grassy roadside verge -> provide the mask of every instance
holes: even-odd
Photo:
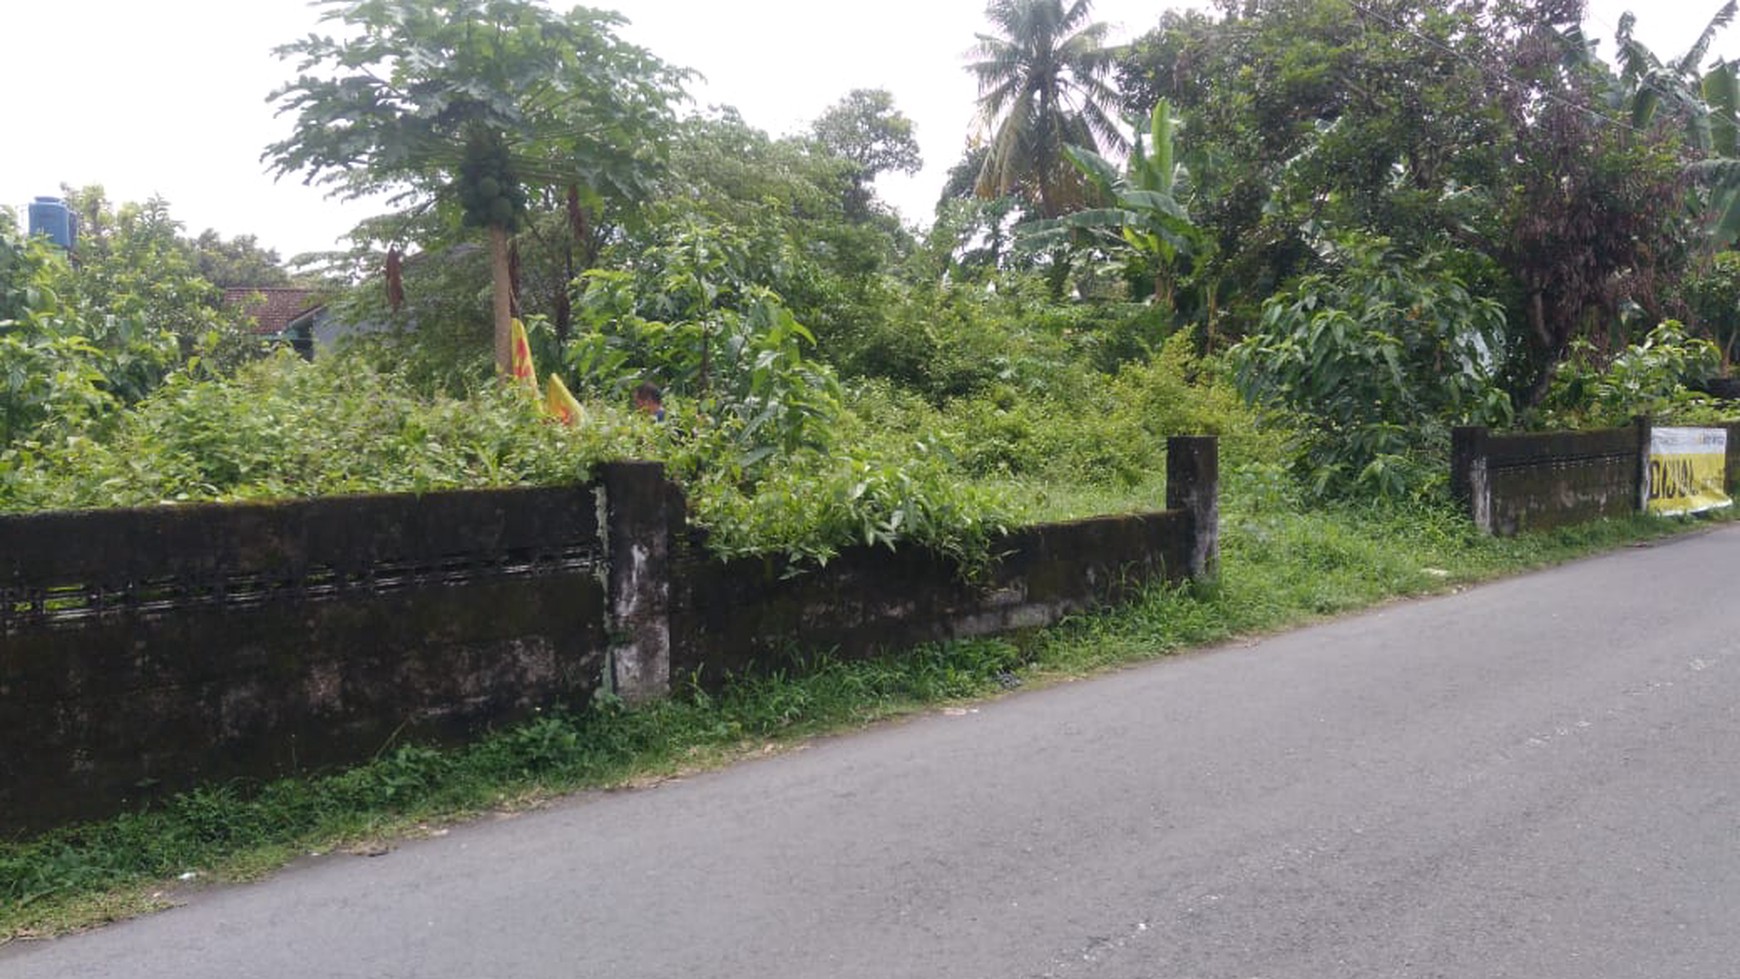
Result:
[[[1303,512],[1242,492],[1223,516],[1223,572],[1214,585],[1151,590],[1130,605],[1015,639],[974,640],[924,647],[872,661],[844,663],[819,655],[788,673],[742,679],[716,697],[694,692],[633,712],[608,701],[578,712],[548,714],[467,747],[446,751],[403,745],[368,765],[322,778],[210,787],[180,796],[157,810],[54,831],[34,839],[0,841],[0,943],[77,929],[173,903],[177,877],[193,872],[200,881],[233,881],[260,876],[304,853],[373,849],[384,841],[485,812],[521,808],[578,789],[634,784],[721,764],[810,737],[941,704],[992,695],[1007,686],[1086,674],[1237,636],[1268,632],[1398,597],[1427,594],[1701,526],[1699,522],[1636,518],[1510,540],[1482,539],[1453,513],[1434,509],[1348,509]]]

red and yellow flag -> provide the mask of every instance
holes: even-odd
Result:
[[[584,414],[582,407],[556,374],[550,374],[548,381],[544,409],[546,414],[568,426],[576,426],[583,420]]]
[[[516,318],[511,321],[512,364],[511,373],[515,382],[523,384],[533,397],[537,397],[538,391],[528,336],[522,322]]]

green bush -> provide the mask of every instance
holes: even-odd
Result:
[[[901,453],[882,453],[876,447],[850,446],[828,453],[807,451],[789,456],[762,478],[750,484],[707,473],[688,486],[693,520],[709,532],[708,548],[723,557],[781,552],[802,562],[825,563],[847,544],[894,546],[907,541],[958,560],[969,574],[992,559],[991,542],[1014,522],[1011,502],[997,492],[965,482],[936,445],[920,440]]]
[[[1065,331],[1034,308],[1013,297],[988,293],[979,285],[902,284],[883,279],[876,290],[874,307],[855,318],[851,328],[825,336],[824,354],[849,378],[886,379],[921,393],[936,404],[975,395],[1002,384],[1033,392],[1044,392],[1060,372],[1078,370]]]
[[[1696,325],[1718,345],[1724,366],[1732,364],[1740,350],[1740,252],[1726,251],[1717,254],[1709,267],[1689,277],[1683,286],[1684,298],[1696,317]]]
[[[1137,485],[1163,469],[1166,438],[1177,435],[1216,435],[1222,437],[1222,454],[1228,466],[1279,459],[1283,446],[1279,436],[1270,432],[1272,423],[1247,405],[1219,375],[1220,365],[1197,359],[1189,333],[1180,333],[1167,340],[1152,359],[1129,363],[1112,376],[1083,372],[1061,375],[1047,394],[1022,396],[1007,386],[949,405],[944,413],[949,427],[959,434],[950,444],[964,471],[980,477],[1006,478],[1044,477],[1056,481],[1092,485]]]
[[[1725,421],[1726,414],[1713,400],[1690,387],[1717,374],[1722,354],[1714,342],[1689,336],[1681,323],[1669,319],[1656,327],[1640,342],[1628,346],[1603,364],[1599,353],[1586,339],[1574,341],[1570,357],[1558,367],[1538,420],[1542,425],[1555,428],[1599,428],[1627,425],[1634,416],[1647,415],[1659,421]]]
[[[20,443],[0,454],[0,511],[149,505],[173,502],[286,498],[358,492],[420,492],[443,489],[579,480],[596,461],[646,455],[653,437],[648,424],[608,405],[591,405],[587,425],[570,429],[540,418],[523,392],[489,384],[464,400],[420,395],[399,375],[378,372],[364,361],[333,357],[312,365],[286,352],[221,380],[180,374],[134,410],[119,417],[112,433],[74,433],[55,439]]]
[[[1505,319],[1499,303],[1473,296],[1437,255],[1410,260],[1395,253],[1383,238],[1347,238],[1337,243],[1333,272],[1305,276],[1266,302],[1260,328],[1228,352],[1240,388],[1248,398],[1296,412],[1302,421],[1297,468],[1319,494],[1403,498],[1429,491],[1437,484],[1450,428],[1457,424],[1507,424],[1513,416],[1509,399],[1497,380],[1496,367],[1504,361]]]

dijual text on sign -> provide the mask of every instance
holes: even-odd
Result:
[[[1649,483],[1648,508],[1650,512],[1665,515],[1687,514],[1730,506],[1732,501],[1725,491],[1726,444],[1727,432],[1720,428],[1687,428],[1664,427],[1652,429],[1649,459]]]

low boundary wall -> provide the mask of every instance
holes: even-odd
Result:
[[[1649,494],[1649,455],[1652,424],[1641,417],[1629,427],[1582,432],[1493,434],[1481,427],[1456,428],[1452,436],[1451,491],[1482,531],[1507,535],[1645,511]],[[1731,495],[1740,482],[1740,422],[1717,426],[1727,429],[1727,484]]]
[[[849,548],[822,568],[793,571],[780,559],[717,562],[686,520],[684,500],[657,463],[608,463],[594,485],[0,517],[0,827],[24,830],[131,809],[194,785],[239,778],[257,780],[369,759],[398,739],[456,740],[553,705],[585,705],[600,688],[637,702],[668,695],[674,675],[716,685],[733,672],[782,665],[792,650],[831,650],[850,658],[917,643],[1045,625],[1073,612],[1122,600],[1148,581],[1213,575],[1218,555],[1218,460],[1214,438],[1169,439],[1166,511],[1020,528],[992,545],[1000,558],[984,579],[967,582],[954,562],[923,551]]]
[[[1148,583],[1213,575],[1218,559],[1218,465],[1216,440],[1210,438],[1175,438],[1168,442],[1167,510],[1036,526],[1016,530],[992,545],[1001,558],[982,581],[965,582],[953,561],[926,552],[863,547],[848,548],[822,568],[791,576],[785,561],[745,559],[722,563],[691,559],[683,571],[673,610],[672,670],[710,682],[744,669],[782,663],[793,650],[829,649],[848,659],[924,642],[1000,633],[1050,624],[1068,614],[1125,600]]]
[[[262,778],[369,758],[396,738],[459,739],[547,704],[584,699],[596,688],[608,646],[598,569],[602,555],[596,507],[589,487],[326,499],[262,505],[206,505],[0,517],[0,827],[36,826],[127,809],[196,784],[234,778]]]

